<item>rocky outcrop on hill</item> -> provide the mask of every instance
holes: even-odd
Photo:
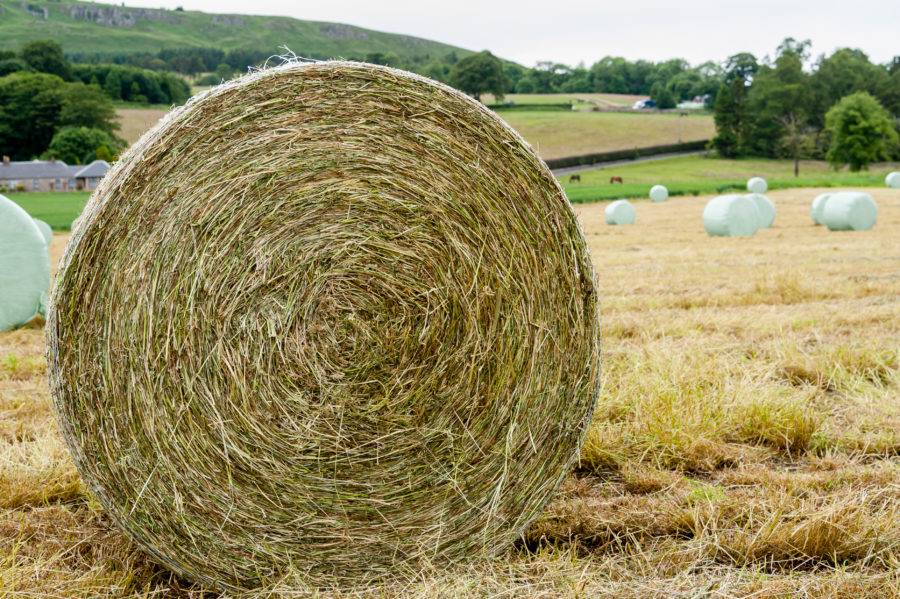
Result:
[[[238,15],[212,15],[212,22],[217,23],[224,24],[232,26],[244,26],[245,22],[242,16]]]
[[[367,33],[355,27],[341,24],[326,23],[321,25],[321,32],[328,37],[334,39],[359,39],[364,40],[369,38]]]
[[[68,7],[69,16],[74,20],[90,21],[102,25],[116,27],[130,27],[135,25],[138,19],[142,19],[173,24],[179,24],[179,19],[169,11],[137,8],[128,8],[115,6],[77,5],[70,5]]]
[[[23,2],[20,6],[22,10],[34,16],[45,20],[49,18],[49,10],[47,7],[43,7]]]

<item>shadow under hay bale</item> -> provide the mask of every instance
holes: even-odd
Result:
[[[546,504],[578,458],[599,387],[599,293],[584,236],[557,181],[524,141],[489,110],[457,91],[410,73],[358,63],[328,62],[284,66],[254,73],[201,94],[160,122],[111,169],[80,218],[62,260],[48,324],[49,370],[55,406],[75,463],[97,498],[121,529],[156,560],[190,579],[234,590],[276,584],[356,588],[414,572],[423,563],[443,564],[495,553],[509,545]]]

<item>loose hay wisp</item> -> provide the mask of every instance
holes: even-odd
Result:
[[[401,71],[355,63],[288,64],[249,75],[198,96],[147,133],[108,174],[88,205],[62,259],[48,323],[50,384],[62,429],[81,474],[115,522],[155,559],[191,579],[228,588],[252,588],[283,580],[323,586],[357,587],[427,563],[444,563],[494,553],[508,545],[543,508],[576,460],[592,414],[599,382],[599,317],[595,277],[582,231],[558,183],[526,143],[488,109],[450,88]]]

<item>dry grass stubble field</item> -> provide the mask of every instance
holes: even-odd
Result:
[[[811,224],[808,206],[818,190],[796,189],[769,193],[779,209],[775,227],[748,239],[707,238],[699,222],[706,197],[675,198],[664,204],[637,202],[637,225],[618,228],[603,225],[603,203],[577,207],[599,271],[603,295],[604,381],[595,421],[579,467],[541,519],[526,531],[520,544],[495,561],[456,569],[436,568],[408,586],[370,594],[379,597],[788,597],[792,596],[891,597],[900,595],[900,355],[900,192],[871,189],[880,206],[880,221],[870,233],[833,233]],[[170,597],[205,596],[212,593],[176,580],[138,553],[89,499],[57,431],[47,387],[42,330],[32,328],[0,335],[0,597],[87,597],[100,595]],[[58,257],[66,236],[57,234],[52,253]]]

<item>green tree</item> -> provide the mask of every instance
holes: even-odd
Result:
[[[8,155],[17,160],[27,160],[40,154],[49,144],[57,127],[64,100],[66,83],[55,75],[39,73],[15,73],[0,79],[0,154]]]
[[[71,64],[64,58],[61,45],[53,40],[44,39],[27,42],[21,47],[20,58],[34,70],[38,72],[56,75],[65,80],[71,80]]]
[[[112,135],[119,128],[116,111],[110,98],[97,85],[85,85],[80,82],[67,84],[63,96],[63,104],[58,123],[59,127],[74,126],[101,129]]]
[[[536,88],[536,84],[533,78],[529,76],[525,76],[518,81],[515,88],[515,92],[519,94],[529,94],[534,93]]]
[[[484,93],[492,93],[497,101],[502,99],[509,85],[509,81],[504,71],[502,62],[488,51],[484,51],[479,53],[470,55],[460,60],[454,66],[450,74],[450,84],[454,87],[472,95],[476,100],[480,100],[480,96]]]
[[[84,127],[64,127],[57,132],[43,155],[44,159],[52,157],[59,159],[71,164],[79,164],[88,162],[95,158],[99,149],[104,146],[109,153],[113,147],[118,152],[120,145],[116,139],[103,130]]]
[[[118,70],[110,70],[106,77],[103,87],[103,91],[113,100],[122,100],[122,81],[121,76]]]
[[[113,162],[115,159],[112,153],[107,146],[101,144],[96,150],[96,159],[105,161],[109,163]]]
[[[217,83],[223,80],[227,80],[231,78],[233,74],[233,70],[231,66],[223,63],[217,66],[215,72]]]
[[[9,59],[4,59],[0,60],[0,77],[16,72],[26,72],[30,70],[30,68],[22,59],[11,58]]]
[[[749,153],[771,157],[776,156],[785,132],[785,123],[790,122],[796,128],[803,129],[808,121],[807,108],[811,102],[809,77],[803,70],[803,63],[810,41],[797,42],[789,37],[778,48],[779,53],[773,66],[763,66],[758,69],[748,94],[749,110],[751,114],[752,133],[747,137],[748,143],[746,149]]]
[[[651,89],[651,98],[655,103],[657,108],[664,109],[668,109],[675,108],[676,104],[675,98],[673,94],[666,85],[660,82],[655,82]]]
[[[831,134],[831,142],[826,158],[837,168],[845,164],[849,165],[851,171],[857,171],[868,168],[868,165],[879,160],[889,158],[898,147],[898,136],[893,119],[876,98],[867,92],[857,92],[843,98],[826,112],[826,128]]]

